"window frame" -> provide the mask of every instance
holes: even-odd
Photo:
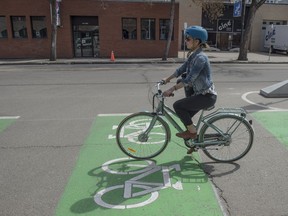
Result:
[[[10,18],[11,22],[12,34],[13,38],[18,39],[27,39],[28,37],[27,27],[26,20],[26,16],[11,16]],[[19,29],[19,31],[15,31],[16,26],[14,22],[14,18],[17,19],[15,18],[19,18],[24,20],[17,20],[20,21],[24,22],[24,23],[23,27],[25,28]],[[21,32],[20,31],[23,30],[23,36],[21,36]],[[19,36],[16,35],[16,32],[17,32],[18,35],[19,33]]]
[[[1,27],[1,22],[1,18],[3,18],[3,25],[2,25],[4,28],[3,29],[1,28],[0,29],[0,39],[7,39],[8,37],[8,32],[7,25],[6,16],[0,16],[0,27]],[[2,36],[2,32],[5,32],[6,30],[6,34],[3,34]]]
[[[149,40],[151,41],[156,40],[156,19],[154,18],[141,18],[141,40],[145,40],[149,41]],[[148,31],[147,30],[146,35],[147,33],[148,32],[149,35],[149,37],[143,37],[143,21],[148,21],[152,20],[154,25],[155,26],[151,26],[155,28],[153,29],[152,30],[155,30],[153,31],[155,32],[151,31],[151,29],[150,27],[149,31]],[[152,34],[152,38],[151,36]]]
[[[169,28],[170,23],[170,19],[166,19],[168,18],[164,19],[159,19],[159,40],[168,40]],[[162,32],[161,26],[164,26],[160,24],[162,24],[161,21],[166,21],[163,23],[167,25],[163,25],[166,26],[168,28],[167,31],[167,37],[163,38],[161,38],[161,30]],[[173,24],[172,37],[171,39],[173,42],[174,38],[174,26]]]
[[[122,17],[122,40],[137,40],[137,18],[133,17]],[[135,35],[133,38],[133,31],[131,32],[130,33],[127,29],[128,35],[128,36],[126,39],[124,36],[124,30],[127,30],[125,29],[124,28],[124,20],[134,20],[135,22],[135,28],[134,33],[135,31]]]
[[[46,24],[46,16],[30,16],[31,30],[31,34],[33,39],[44,39],[48,37],[47,34],[47,30],[48,32]],[[35,34],[34,32],[34,28],[33,21],[37,21],[32,19],[34,18],[43,18],[43,21],[42,19],[44,26],[43,24],[44,28],[40,29],[38,32],[39,32],[37,36],[37,32],[37,30]],[[39,31],[44,30],[45,33],[42,35],[41,36],[41,32]]]

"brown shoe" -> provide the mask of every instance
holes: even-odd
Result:
[[[176,136],[184,139],[195,139],[197,137],[197,133],[192,133],[187,130],[187,131],[179,133],[176,133]]]

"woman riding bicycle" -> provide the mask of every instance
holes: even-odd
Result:
[[[172,75],[167,78],[163,78],[164,84],[168,83],[172,79],[180,76],[187,72],[186,77],[183,77],[180,82],[179,82],[171,88],[163,92],[163,96],[167,97],[171,96],[173,92],[181,88],[185,87],[185,89],[190,88],[192,89],[192,95],[186,95],[186,97],[175,102],[173,105],[175,111],[187,129],[186,131],[175,134],[179,137],[185,139],[195,139],[197,136],[197,131],[193,123],[192,118],[197,112],[203,109],[213,106],[216,102],[217,96],[212,79],[210,63],[208,57],[204,53],[202,49],[209,47],[206,43],[208,36],[207,30],[200,26],[189,26],[185,31],[185,40],[187,48],[191,51],[187,59],[182,66],[177,69]]]

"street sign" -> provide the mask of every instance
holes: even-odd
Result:
[[[242,9],[242,4],[241,0],[235,0],[234,3],[233,13],[233,17],[241,17]]]

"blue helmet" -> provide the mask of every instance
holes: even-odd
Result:
[[[208,35],[207,30],[200,26],[192,26],[188,27],[185,31],[185,35],[190,37],[194,39],[200,39],[201,41],[201,43],[206,43],[207,39],[208,39]]]

